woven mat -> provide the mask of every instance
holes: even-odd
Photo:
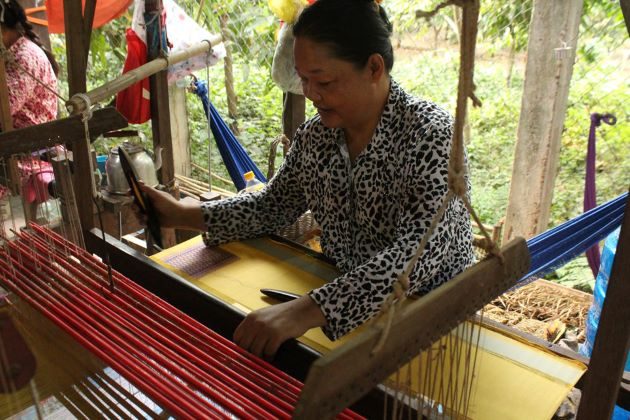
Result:
[[[223,265],[228,263],[237,258],[234,254],[219,248],[207,248],[202,241],[198,244],[188,249],[183,252],[164,259],[165,262],[182,271],[188,275],[195,278],[199,278]]]

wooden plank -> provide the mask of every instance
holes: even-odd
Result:
[[[175,178],[174,155],[171,133],[169,97],[167,78],[167,70],[163,70],[150,77],[151,124],[152,128],[154,150],[161,146],[162,150],[162,164],[158,176],[160,183],[167,186],[172,186]],[[167,55],[166,46],[155,45],[148,41],[148,61]],[[162,240],[164,247],[168,248],[176,244],[176,238],[174,229],[162,229]],[[147,39],[159,38],[162,30],[161,20],[157,18],[157,25],[146,25]],[[158,12],[162,10],[162,0],[147,0],[145,4],[145,13]]]
[[[13,129],[13,125],[12,120],[10,109],[8,93],[8,89],[6,77],[6,69],[4,60],[0,60],[0,128],[2,132],[7,132]]]
[[[508,205],[503,233],[503,242],[518,235],[528,239],[547,229],[549,215],[559,159],[559,153],[576,48],[583,0],[561,1],[535,0],[531,19],[524,86]],[[555,57],[553,48],[562,47],[563,40],[569,49],[561,59]]]
[[[283,112],[282,116],[283,128],[283,133],[290,139],[292,139],[299,126],[305,121],[305,97],[302,95],[298,95],[288,92],[283,94]]]
[[[172,140],[171,136],[170,115],[169,96],[167,80],[167,71],[163,70],[153,74],[150,78],[151,121],[153,136],[153,142],[155,149],[159,146],[163,148],[162,157],[162,167],[160,171],[161,176],[160,180],[162,184],[166,185],[174,179],[174,170]],[[149,41],[148,50],[148,60],[150,61],[166,54],[166,50],[162,51],[159,46],[153,45]],[[152,13],[160,11],[162,8],[161,0],[147,0],[145,4],[145,13]],[[147,40],[160,37],[161,25],[147,25]]]
[[[380,351],[373,355],[373,350],[380,339],[383,328],[382,322],[373,323],[350,342],[323,356],[312,365],[294,415],[299,418],[331,418],[344,408],[351,404],[418,354],[420,350],[428,348],[435,341],[472,315],[489,301],[514,285],[529,269],[529,252],[523,238],[512,241],[502,249],[504,264],[496,256],[480,262],[433,291],[428,295],[400,309],[391,326],[391,332]]]
[[[630,294],[630,230],[630,198],[626,202],[626,207],[622,226],[603,305],[586,379],[577,416],[577,420],[611,417],[617,397],[620,382],[624,372],[624,368],[630,345],[630,306],[627,301]]]
[[[96,4],[96,0],[85,0],[84,3],[83,15],[82,19],[83,23],[82,27],[83,39],[84,45],[83,43],[84,52],[86,59],[86,67],[87,65],[87,58],[89,54],[91,33],[94,19]]]
[[[64,237],[76,245],[82,246],[82,241],[81,233],[78,229],[80,222],[74,192],[72,188],[71,178],[70,163],[63,155],[52,159],[51,162],[55,176],[55,185],[57,194],[60,200],[60,205],[62,216]]]
[[[223,59],[225,81],[226,95],[228,110],[228,115],[230,119],[228,126],[237,138],[239,134],[238,121],[238,114],[237,97],[234,86],[233,64],[232,51],[232,44],[229,42],[231,33],[228,27],[229,18],[227,14],[223,14],[219,19],[221,35],[226,41],[225,48],[226,53]]]
[[[82,0],[69,0],[63,2],[64,8],[64,25],[65,31],[69,94],[73,95],[87,91],[86,74],[88,51],[85,46],[89,45],[90,31],[86,31],[84,24]],[[82,197],[77,203],[78,212],[81,223],[82,230],[88,230],[94,227],[94,207],[91,199],[96,192],[92,175],[93,171],[88,142],[84,139],[74,142],[73,150],[74,166],[74,180],[73,184],[76,197]]]
[[[6,132],[0,133],[0,156],[9,156],[13,154],[25,153],[53,146],[60,143],[71,144],[85,138],[84,126],[80,114],[38,125]],[[91,140],[107,132],[127,127],[128,123],[124,117],[112,106],[94,111],[93,117],[88,122]]]
[[[67,0],[63,2],[64,8],[64,19],[66,43],[66,50],[68,78],[69,91],[70,95],[81,93],[86,91],[86,71],[88,56],[85,48],[86,42],[86,33],[84,32],[82,2],[81,0]],[[89,41],[89,32],[87,36]]]

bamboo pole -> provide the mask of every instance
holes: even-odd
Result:
[[[180,189],[190,189],[197,193],[197,195],[207,192],[207,186],[206,184],[191,178],[176,174],[175,177],[180,184]],[[225,196],[231,196],[235,195],[235,193],[218,187],[213,186],[213,190]]]
[[[81,95],[75,95],[68,100],[66,104],[69,113],[77,115],[82,112],[88,107],[84,96],[85,95],[91,104],[97,103],[114,95],[132,85],[158,72],[167,68],[171,65],[184,61],[190,58],[207,52],[212,49],[212,45],[216,45],[222,41],[221,35],[213,35],[211,39],[203,41],[194,45],[188,49],[176,52],[169,56],[157,58],[108,82],[103,85]]]
[[[223,177],[220,176],[214,173],[209,173],[211,172],[207,169],[194,163],[191,163],[191,166],[196,169],[206,174],[211,176],[216,179],[228,184],[232,184],[232,181]]]

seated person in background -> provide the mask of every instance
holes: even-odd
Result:
[[[293,301],[251,312],[235,331],[234,338],[237,344],[259,355],[272,356],[284,340],[300,336],[311,328],[320,327],[332,341],[347,333],[377,314],[384,300],[392,291],[392,285],[412,258],[447,192],[447,176],[452,134],[452,117],[435,104],[409,95],[390,76],[394,58],[390,39],[392,28],[383,8],[373,0],[319,0],[303,11],[294,26],[294,53],[296,69],[302,81],[305,96],[312,102],[319,113],[299,127],[283,165],[263,190],[215,202],[184,204],[154,189],[143,187],[153,202],[163,226],[191,228],[207,231],[206,244],[211,245],[268,234],[292,222],[309,209],[322,229],[321,244],[324,254],[333,259],[343,274],[331,282]],[[463,203],[458,198],[450,204],[411,274],[409,293],[423,295],[466,269],[474,262],[470,217]]]
[[[28,22],[23,7],[15,0],[0,0],[0,25],[3,43],[9,54],[9,58],[6,62],[6,77],[13,128],[17,129],[54,120],[57,116],[58,104],[56,95],[58,66],[52,53],[46,50]],[[36,158],[19,160],[18,167],[22,180],[23,199],[30,205],[25,209],[30,219],[35,219],[37,206],[48,199],[48,185],[53,178],[51,165]]]

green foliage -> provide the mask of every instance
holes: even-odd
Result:
[[[532,0],[515,0],[503,2],[482,2],[482,6],[480,24],[480,31],[486,39],[493,41],[497,41],[506,47],[512,48],[516,51],[524,51],[527,45],[527,39],[528,29],[531,17],[532,5]]]

